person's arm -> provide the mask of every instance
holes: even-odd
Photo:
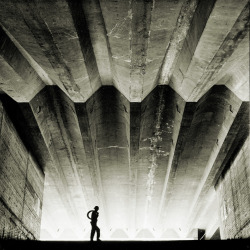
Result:
[[[92,210],[91,210],[87,213],[87,217],[91,220],[92,218],[88,215],[94,211]]]

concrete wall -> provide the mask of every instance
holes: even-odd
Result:
[[[222,174],[217,184],[216,188],[219,200],[220,214],[220,231],[222,239],[245,238],[249,238],[250,232],[250,179],[249,156],[249,138],[248,138],[239,152],[237,156],[233,161],[229,169],[226,173]]]
[[[0,100],[0,237],[22,238],[39,239],[40,231],[41,214],[43,197],[44,175],[30,153],[23,144]]]

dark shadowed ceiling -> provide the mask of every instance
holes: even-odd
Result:
[[[45,182],[41,234],[41,238],[68,239],[88,238],[90,226],[85,214],[97,204],[100,208],[99,224],[104,238],[184,238],[197,228],[206,230],[207,238],[211,237],[219,227],[219,209],[214,187],[220,175],[234,158],[248,136],[249,92],[249,4],[246,0],[83,0],[0,0],[0,87],[1,99],[24,143],[45,173]]]

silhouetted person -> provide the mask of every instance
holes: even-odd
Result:
[[[90,222],[92,227],[91,231],[90,240],[93,241],[94,235],[96,231],[97,234],[97,241],[100,241],[100,230],[98,226],[97,225],[97,219],[99,215],[98,211],[100,207],[96,206],[95,205],[94,210],[91,210],[87,213],[87,217],[92,221]],[[91,212],[91,218],[89,215]]]

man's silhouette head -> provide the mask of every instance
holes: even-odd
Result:
[[[94,209],[96,212],[100,209],[99,208],[98,206],[95,206]]]

